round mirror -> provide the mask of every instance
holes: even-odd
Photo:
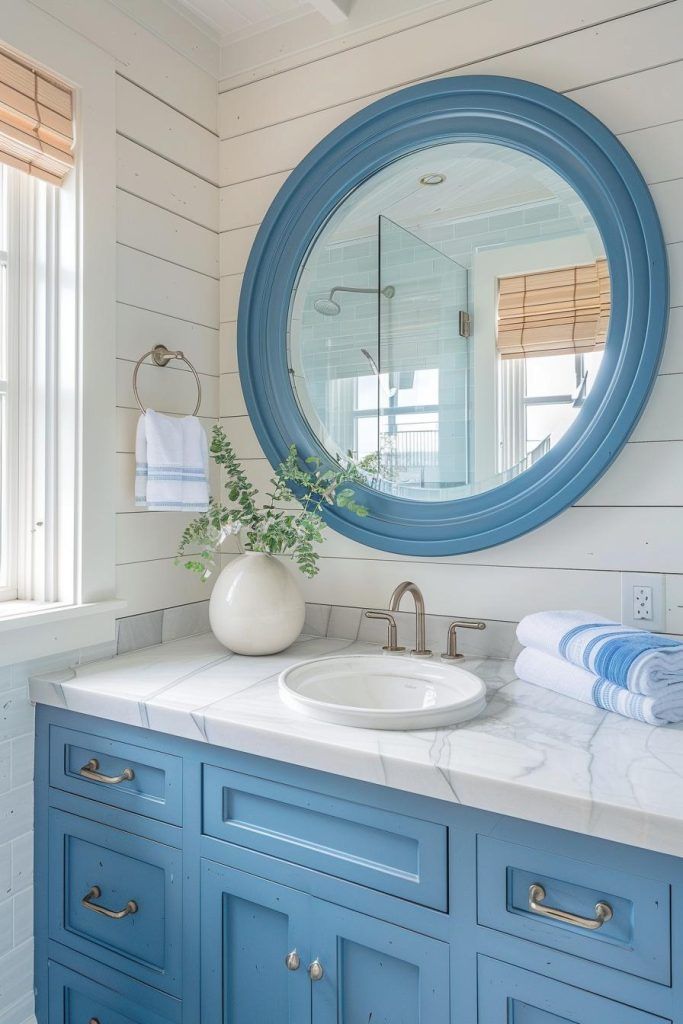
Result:
[[[296,282],[289,313],[287,358],[297,401],[313,432],[333,460],[356,462],[370,486],[407,498],[435,502],[456,499],[493,488],[527,470],[555,446],[582,410],[601,366],[610,312],[610,280],[604,246],[595,221],[574,187],[539,159],[504,145],[481,142],[453,142],[427,148],[399,159],[365,181],[340,203],[311,246]]]
[[[320,142],[289,176],[264,219],[251,252],[240,297],[238,336],[240,376],[251,421],[267,458],[276,466],[294,443],[301,457],[357,466],[356,498],[369,512],[363,519],[342,508],[329,508],[325,516],[335,529],[362,543],[406,555],[453,555],[502,543],[532,530],[577,500],[612,462],[644,408],[661,356],[668,311],[667,255],[651,195],[631,157],[604,124],[566,97],[529,83],[485,75],[438,79],[401,90],[362,109]]]

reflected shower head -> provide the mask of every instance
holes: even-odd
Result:
[[[314,309],[319,313],[325,316],[337,316],[341,311],[341,306],[334,298],[335,293],[340,292],[344,292],[374,294],[379,294],[378,289],[353,287],[335,286],[330,292],[327,298],[320,298],[314,301]],[[395,294],[395,286],[388,285],[381,290],[381,294],[388,299],[392,298]]]
[[[339,314],[341,310],[341,308],[339,304],[331,298],[319,298],[314,303],[314,309],[319,313],[325,316],[335,316]]]

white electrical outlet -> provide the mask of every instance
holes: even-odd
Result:
[[[638,585],[633,587],[633,619],[651,622],[653,617],[653,601],[652,586]]]
[[[621,576],[621,620],[623,624],[660,632],[666,632],[665,574],[630,572],[623,572]]]

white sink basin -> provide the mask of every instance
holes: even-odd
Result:
[[[284,703],[307,717],[336,724],[365,728],[399,730],[427,729],[455,724],[477,716],[485,707],[485,686],[478,677],[466,670],[439,662],[414,661],[407,657],[352,655],[314,659],[288,668],[279,676],[279,692]]]

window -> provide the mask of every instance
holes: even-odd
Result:
[[[57,340],[59,269],[57,261],[59,192],[55,186],[4,165],[0,170],[0,420],[0,600],[57,601],[60,597],[57,585],[58,490],[55,477],[57,470],[56,442],[58,426],[57,377],[58,373]]]

